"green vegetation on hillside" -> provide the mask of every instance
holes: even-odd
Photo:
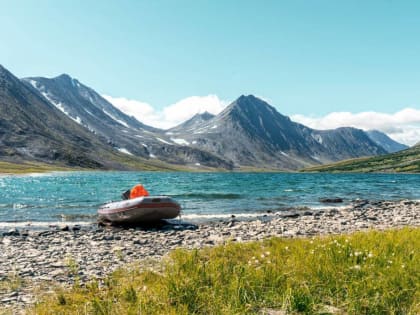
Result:
[[[312,167],[301,170],[307,172],[397,172],[420,173],[420,146],[416,146],[409,149],[385,155],[367,158],[361,158],[348,160],[326,165]]]
[[[37,305],[27,311],[31,314],[257,314],[276,310],[296,314],[420,314],[420,255],[420,228],[406,228],[397,230],[361,232],[349,235],[296,239],[285,239],[273,238],[262,242],[242,243],[232,243],[222,246],[189,251],[177,250],[152,269],[144,265],[115,272],[102,283],[93,281],[85,287],[76,285],[70,290],[58,289],[52,294],[45,294]]]
[[[39,173],[57,171],[67,171],[72,170],[71,168],[57,165],[43,163],[31,162],[27,162],[15,163],[0,161],[0,174],[16,174],[35,173]]]
[[[13,163],[11,162],[0,161],[0,174],[17,174],[40,173],[58,171],[69,171],[92,170],[121,170],[144,171],[220,171],[224,171],[226,170],[200,166],[200,169],[195,166],[189,166],[169,164],[159,160],[154,159],[152,160],[147,160],[139,158],[120,155],[115,154],[114,156],[110,156],[106,167],[103,167],[99,169],[95,168],[90,168],[72,167],[61,164],[51,164],[39,162],[25,161]]]

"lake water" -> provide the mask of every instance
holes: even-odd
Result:
[[[354,199],[385,200],[411,199],[420,200],[420,175],[410,174],[333,174],[269,173],[194,173],[172,172],[65,172],[61,173],[38,174],[19,176],[0,176],[0,229],[15,226],[25,226],[29,224],[33,227],[39,227],[60,223],[71,222],[79,224],[87,224],[96,221],[96,211],[101,204],[120,199],[121,193],[141,181],[152,195],[170,195],[182,205],[182,219],[194,222],[227,218],[233,214],[239,218],[261,216],[268,211],[275,212],[303,208],[317,209],[331,207],[331,205],[319,203],[320,198],[341,197],[345,202],[337,206],[344,206]]]

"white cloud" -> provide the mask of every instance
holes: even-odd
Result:
[[[141,122],[151,126],[165,129],[173,127],[185,121],[198,113],[202,113],[206,111],[215,115],[222,111],[228,104],[228,102],[220,99],[217,95],[197,96],[190,96],[179,101],[164,108],[160,111],[155,110],[150,104],[143,102],[122,97],[114,97],[107,95],[101,95],[116,107],[125,113],[134,117]]]
[[[148,103],[135,100],[129,99],[122,97],[114,97],[107,95],[102,95],[105,99],[126,114],[130,116],[134,116],[138,120],[143,123],[154,126],[154,125],[150,123],[160,122],[160,114]]]
[[[367,130],[375,129],[384,132],[393,139],[401,143],[412,145],[420,141],[420,110],[412,108],[406,108],[393,114],[389,114],[376,112],[362,112],[353,114],[349,112],[334,112],[322,117],[310,117],[302,115],[292,115],[290,119],[315,129],[331,129],[348,126]]]
[[[208,95],[206,96],[193,96],[185,98],[175,103],[170,105],[163,110],[164,117],[167,122],[173,126],[185,121],[193,116],[198,113],[208,112],[216,115],[222,111],[228,104],[228,102],[222,100],[216,95]]]

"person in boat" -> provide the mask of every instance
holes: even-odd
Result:
[[[131,199],[139,197],[148,196],[150,195],[148,191],[146,190],[142,184],[137,184],[132,188],[126,191],[122,194],[122,197],[124,200]]]

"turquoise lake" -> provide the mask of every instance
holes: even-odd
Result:
[[[172,172],[65,172],[61,173],[38,174],[19,176],[0,176],[0,228],[30,225],[34,227],[66,222],[81,224],[89,224],[96,221],[96,211],[101,204],[121,199],[121,193],[140,181],[152,195],[168,195],[176,199],[182,206],[182,220],[195,222],[228,218],[233,214],[239,218],[262,216],[269,211],[276,212],[297,209],[319,209],[333,206],[320,203],[319,198],[339,197],[344,199],[343,203],[334,206],[345,206],[353,200],[358,199],[379,200],[420,199],[420,175],[410,174],[337,174],[269,173],[194,173]]]

